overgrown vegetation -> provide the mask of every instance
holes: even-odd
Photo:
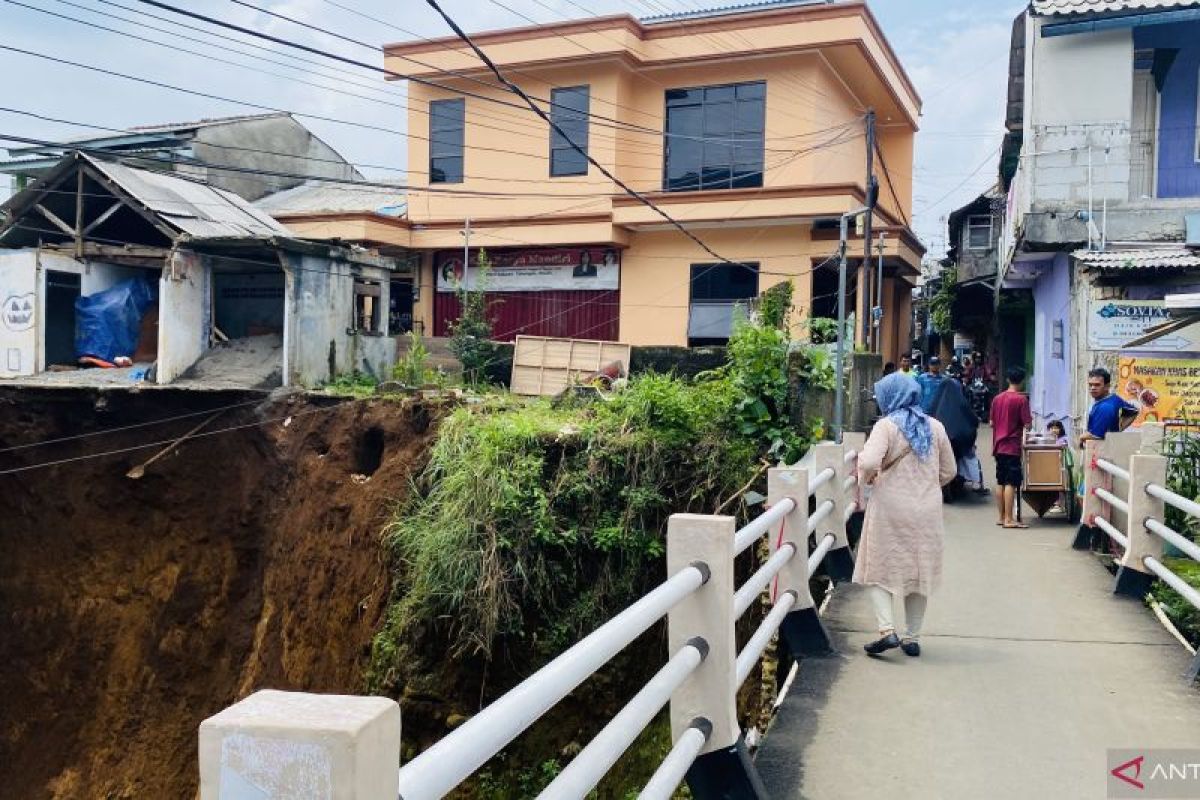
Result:
[[[937,291],[930,299],[930,317],[936,330],[940,333],[950,333],[953,329],[953,306],[957,291],[957,275],[955,267],[946,267],[940,274],[940,285]]]
[[[491,266],[486,251],[480,250],[478,257],[477,277],[472,288],[468,279],[469,274],[464,264],[464,275],[463,284],[459,291],[460,317],[450,325],[450,349],[462,365],[464,382],[471,386],[476,386],[484,380],[486,370],[496,354],[496,348],[490,340],[493,334],[486,293]]]
[[[374,395],[379,381],[369,375],[356,371],[352,373],[342,375],[325,384],[322,388],[325,392],[341,396],[356,398],[362,398]]]
[[[788,348],[787,320],[792,306],[792,283],[788,281],[771,288],[762,296],[756,322],[743,317],[735,320],[733,333],[728,345],[729,363],[725,369],[735,393],[734,411],[738,434],[764,446],[766,456],[773,460],[794,463],[803,453],[807,444],[791,423],[789,411]]]
[[[1195,646],[1200,646],[1200,611],[1168,585],[1160,581],[1155,581],[1150,593],[1161,605],[1164,612],[1185,637]],[[1165,565],[1192,586],[1200,590],[1200,563],[1187,558],[1165,559]]]
[[[835,343],[837,339],[838,324],[837,320],[823,317],[812,317],[807,322],[809,339],[812,344],[824,344]]]
[[[422,336],[414,330],[407,334],[408,343],[407,350],[398,360],[393,369],[393,378],[409,387],[419,387],[429,383],[439,383],[444,381],[444,377],[438,371],[431,369],[428,362],[429,354],[424,344]]]
[[[398,568],[386,625],[375,639],[368,679],[371,692],[426,697],[429,687],[412,683],[414,675],[465,669],[474,685],[487,684],[489,671],[506,675],[501,684],[558,654],[662,580],[668,518],[675,513],[741,512],[732,501],[759,475],[763,459],[793,461],[801,456],[808,442],[789,420],[788,333],[792,286],[786,283],[764,294],[753,318],[739,320],[727,351],[728,364],[690,380],[659,374],[636,375],[623,390],[597,399],[520,400],[501,393],[483,395],[483,402],[457,408],[441,421],[438,436],[410,500],[395,511],[385,536]],[[533,797],[575,753],[561,740],[597,721],[595,712],[584,708],[555,731],[530,734],[541,738],[518,755],[500,757],[471,786],[470,797]],[[640,784],[669,746],[669,733],[661,720],[625,758],[628,781],[616,776],[598,796],[621,799]],[[651,674],[658,661],[622,653],[619,696]],[[833,384],[828,354],[813,348],[807,368],[813,381]],[[480,693],[455,710],[469,713],[483,699],[482,689]],[[653,638],[637,646],[656,647]]]
[[[731,381],[718,378],[693,386],[665,375],[638,378],[610,401],[581,406],[556,406],[545,400],[521,404],[504,401],[458,409],[443,422],[415,501],[396,516],[387,536],[406,572],[406,589],[376,646],[375,660],[381,688],[390,682],[389,670],[405,632],[427,620],[441,620],[455,655],[491,652],[513,639],[553,654],[638,595],[662,571],[651,566],[664,552],[666,520],[672,512],[712,510],[747,480],[755,465],[755,447],[749,439],[728,435],[735,395]]]

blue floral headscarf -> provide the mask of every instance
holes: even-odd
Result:
[[[928,417],[921,407],[921,388],[915,379],[897,372],[885,377],[875,384],[875,396],[882,413],[898,427],[919,459],[923,460],[927,458],[932,450],[932,432]]]

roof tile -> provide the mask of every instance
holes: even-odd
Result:
[[[1086,269],[1101,270],[1143,270],[1200,269],[1200,251],[1180,247],[1174,248],[1101,251],[1077,250],[1072,256]]]
[[[1041,15],[1081,15],[1128,11],[1172,9],[1200,5],[1200,0],[1032,0],[1033,13]]]

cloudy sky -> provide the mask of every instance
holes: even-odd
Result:
[[[237,44],[178,27],[174,15],[131,0],[0,0],[0,107],[112,128],[256,112],[255,108],[146,85],[18,52],[14,48],[265,106],[372,125],[383,131],[312,119],[301,120],[353,162],[371,166],[362,170],[373,178],[403,178],[403,87],[384,84],[372,73],[326,63],[319,68],[298,63],[285,48],[263,51],[258,40]],[[1010,22],[1025,4],[1008,0],[876,0],[870,4],[925,101],[917,147],[915,229],[934,254],[944,250],[944,215],[994,182],[1004,111]],[[450,34],[443,21],[421,0],[249,0],[259,5],[371,44]],[[443,7],[470,31],[581,17],[585,7],[596,14],[623,12],[644,15],[718,5],[700,0],[443,0]],[[277,21],[231,0],[177,0],[173,4],[380,65],[380,52]],[[0,110],[0,133],[56,140],[95,132]],[[135,34],[154,43],[132,39],[113,30]],[[216,50],[215,44],[241,51]]]

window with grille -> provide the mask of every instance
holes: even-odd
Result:
[[[766,83],[759,82],[671,90],[666,91],[666,110],[664,188],[669,191],[686,191],[759,187],[763,185],[764,136]]]
[[[430,183],[462,183],[464,174],[464,159],[465,99],[451,99],[431,101],[429,105],[429,119],[430,129],[429,144],[430,150],[429,177]]]
[[[967,218],[966,244],[968,250],[986,250],[992,246],[992,233],[993,221],[991,215],[974,215]]]
[[[584,153],[588,152],[588,120],[590,93],[588,85],[553,89],[551,95],[551,120],[566,136],[551,127],[550,172],[551,177],[587,175],[589,163],[585,157],[569,143],[574,141]]]

